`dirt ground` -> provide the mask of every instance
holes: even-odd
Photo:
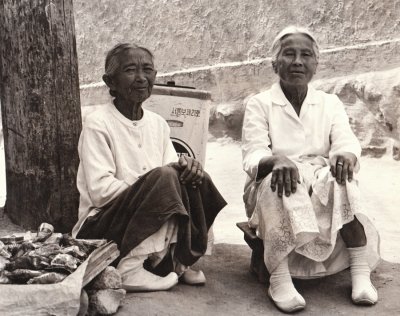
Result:
[[[244,315],[281,315],[266,296],[266,285],[259,283],[249,271],[250,249],[244,242],[242,233],[234,223],[246,220],[242,200],[242,193],[245,175],[241,168],[241,155],[239,143],[222,138],[208,143],[205,167],[229,204],[219,215],[214,225],[214,246],[212,255],[204,257],[196,265],[205,272],[207,279],[206,287],[192,287],[180,284],[169,291],[154,293],[131,293],[127,295],[117,315],[229,315],[235,316]],[[384,260],[372,274],[372,279],[379,292],[379,303],[373,307],[357,307],[352,304],[350,298],[351,286],[349,272],[345,271],[333,276],[317,280],[297,281],[296,285],[307,301],[307,309],[299,314],[308,315],[383,315],[400,314],[400,280],[397,276],[400,272],[400,233],[398,227],[400,223],[399,207],[400,203],[400,178],[395,175],[400,175],[400,163],[387,158],[375,159],[363,157],[361,161],[360,185],[365,202],[365,212],[377,227],[381,237],[381,253]],[[0,210],[0,236],[22,230],[17,226],[12,224]]]
[[[214,255],[203,257],[195,266],[202,269],[207,277],[207,285],[200,287],[196,287],[179,284],[169,291],[148,293],[131,293],[127,295],[117,314],[119,316],[137,315],[146,316],[162,315],[197,316],[213,315],[218,316],[233,316],[282,315],[267,297],[267,286],[258,282],[254,276],[249,271],[250,249],[245,245],[217,244],[214,248]],[[347,270],[335,275],[321,279],[309,280],[295,280],[295,285],[304,297],[307,303],[306,309],[298,315],[398,315],[400,311],[400,280],[396,277],[400,271],[400,265],[382,262],[372,276],[372,280],[379,292],[380,298],[378,304],[372,307],[358,306],[353,305],[350,298],[351,292],[351,284],[349,271]]]

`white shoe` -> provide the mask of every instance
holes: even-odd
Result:
[[[204,274],[201,270],[195,271],[197,270],[193,270],[189,267],[186,271],[183,272],[179,279],[184,283],[190,285],[203,285],[206,283],[206,279]]]
[[[378,294],[376,289],[373,285],[370,279],[370,268],[368,264],[367,257],[367,246],[360,247],[348,248],[349,253],[350,257],[350,270],[352,282],[352,300],[354,304],[361,305],[374,305],[378,300]]]
[[[370,287],[359,291],[355,291],[353,288],[352,295],[352,300],[354,304],[359,305],[373,305],[377,303],[378,299],[378,294],[376,288],[370,282]]]
[[[163,277],[158,276],[142,268],[134,273],[126,273],[123,277],[122,288],[129,292],[157,291],[168,290],[174,286],[178,283],[178,275],[174,272],[169,273],[167,276]]]
[[[290,313],[305,309],[306,303],[304,299],[294,286],[292,279],[290,275],[288,264],[288,259],[286,256],[271,274],[270,279],[270,285],[268,290],[268,294],[269,298],[273,301],[277,308],[286,313]]]
[[[274,303],[277,307],[277,308],[286,313],[290,313],[298,311],[303,309],[306,307],[306,303],[303,297],[299,294],[294,296],[290,299],[283,301],[279,301],[274,298],[272,292],[271,287],[269,287],[268,291],[268,295],[269,297]]]

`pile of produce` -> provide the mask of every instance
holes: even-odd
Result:
[[[74,239],[68,234],[53,234],[54,229],[51,224],[43,223],[39,228],[37,235],[32,238],[20,236],[21,237],[12,236],[0,238],[0,284],[47,284],[60,282],[70,274],[74,272],[83,261],[85,261],[92,251],[106,242],[102,240],[86,240]]]

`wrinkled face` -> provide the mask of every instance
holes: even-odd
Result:
[[[280,76],[280,81],[285,84],[298,86],[307,85],[311,80],[316,71],[318,62],[314,53],[312,40],[307,36],[303,34],[292,34],[283,38],[281,42],[281,49],[275,64],[274,70]]]
[[[154,67],[151,56],[145,51],[141,49],[129,49],[120,53],[118,57],[119,63],[119,68],[113,76],[108,84],[109,87],[114,90],[117,98],[125,99],[126,101],[135,103],[144,101],[150,97],[157,72]]]

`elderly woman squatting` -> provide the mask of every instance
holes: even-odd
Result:
[[[73,235],[79,238],[103,238],[115,241],[120,249],[120,260],[117,268],[121,273],[124,288],[130,291],[152,291],[169,289],[178,282],[178,278],[189,284],[204,284],[205,278],[201,271],[195,271],[189,268],[206,252],[207,242],[207,233],[217,214],[226,204],[199,162],[192,158],[183,156],[178,158],[169,136],[170,130],[166,121],[157,114],[142,108],[143,102],[150,97],[157,72],[154,66],[153,55],[148,49],[130,44],[119,44],[110,50],[106,58],[104,80],[114,98],[113,102],[89,115],[85,121],[78,147],[80,159],[77,182],[80,195],[79,218],[73,230]]]

